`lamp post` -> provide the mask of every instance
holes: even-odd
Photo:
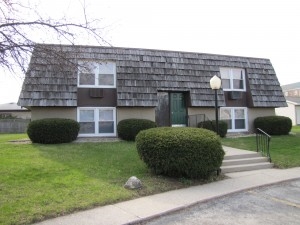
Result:
[[[215,91],[215,107],[216,123],[216,132],[218,136],[219,134],[219,130],[218,113],[218,103],[217,92],[221,87],[221,79],[216,75],[214,75],[210,80],[210,85],[211,89]]]

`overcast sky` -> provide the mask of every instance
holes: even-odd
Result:
[[[100,24],[103,28],[103,37],[112,45],[118,47],[146,48],[219,54],[255,57],[262,58],[269,58],[274,66],[277,76],[281,85],[300,81],[300,0],[167,0],[86,0],[87,11],[91,17],[102,19]],[[83,14],[78,10],[79,0],[36,0],[39,4],[39,12],[47,14],[54,17],[58,17],[63,13],[67,16],[77,17]],[[0,75],[0,104],[18,100],[22,81],[17,78],[9,79],[8,75]],[[80,44],[94,44],[83,40]]]

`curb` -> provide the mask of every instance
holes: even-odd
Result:
[[[243,192],[244,191],[248,191],[253,189],[265,187],[274,185],[291,181],[300,180],[300,177],[296,178],[290,178],[279,181],[271,182],[267,184],[258,185],[254,187],[246,188],[226,193],[227,194],[219,195],[205,199],[198,201],[182,206],[177,207],[173,209],[160,213],[153,215],[149,217],[143,218],[127,223],[123,224],[124,225],[141,225],[145,223],[160,217],[169,215],[177,212],[183,210],[187,209],[196,205],[200,203],[204,203],[209,201],[218,199],[224,197]]]

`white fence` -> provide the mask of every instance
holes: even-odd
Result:
[[[0,119],[0,133],[25,133],[27,129],[27,127],[30,121],[30,119]]]

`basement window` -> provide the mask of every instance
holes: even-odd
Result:
[[[91,107],[80,107],[79,109],[78,107],[77,119],[80,125],[79,137],[80,136],[82,137],[87,136],[85,137],[92,136],[116,136],[116,109],[113,107],[99,107],[95,108]]]
[[[248,125],[247,108],[243,107],[231,107],[233,108],[227,107],[223,107],[221,108],[220,109],[220,119],[226,122],[227,122],[228,128],[228,132],[237,132],[248,131]]]
[[[78,76],[78,87],[97,88],[115,88],[116,86],[116,64],[115,62],[107,61],[96,62],[84,61],[80,61],[79,63]]]
[[[222,87],[224,91],[246,91],[245,82],[245,71],[244,69],[234,68],[228,68],[222,67],[221,69],[220,67],[220,72],[222,80]]]

